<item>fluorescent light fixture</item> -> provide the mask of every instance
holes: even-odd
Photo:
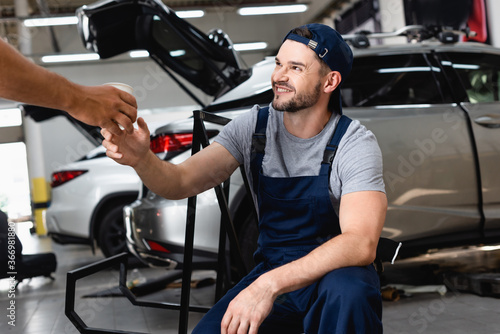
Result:
[[[177,11],[175,12],[178,17],[181,18],[199,18],[204,16],[205,12],[202,10],[187,10],[185,11]]]
[[[453,64],[452,67],[458,69],[465,69],[476,70],[480,68],[480,66],[475,64]]]
[[[495,251],[500,249],[500,245],[494,245],[490,246],[485,246],[479,247],[480,250],[487,251]]]
[[[376,109],[399,109],[418,108],[427,108],[431,107],[431,104],[406,104],[402,105],[383,105],[373,107]]]
[[[24,20],[24,25],[27,27],[42,27],[46,26],[69,25],[76,25],[78,22],[78,18],[75,16],[68,16],[66,17],[56,17],[42,18],[38,18],[28,19]]]
[[[416,72],[431,72],[429,71],[440,72],[440,68],[436,67],[419,67],[415,66],[417,67],[411,67],[391,68],[382,68],[377,70],[378,73],[397,73]]]
[[[40,60],[44,63],[50,63],[69,62],[86,61],[99,60],[100,58],[98,54],[96,53],[86,53],[82,54],[78,54],[58,55],[53,55],[43,56]]]
[[[18,126],[22,125],[22,119],[21,112],[19,108],[11,108],[7,109],[1,109],[0,112],[0,127],[9,127]]]
[[[473,70],[481,68],[479,67],[481,66],[474,64],[455,64],[449,61],[442,61],[441,63],[446,66],[452,66],[453,68],[460,69],[469,69]]]
[[[135,50],[130,52],[129,55],[132,58],[142,58],[149,57],[149,52],[146,50]]]
[[[254,15],[259,15],[280,14],[301,13],[307,11],[308,6],[304,4],[296,4],[292,5],[270,6],[248,7],[243,7],[237,10],[238,14],[243,16]]]
[[[244,51],[257,50],[266,49],[268,45],[267,44],[266,42],[253,42],[251,43],[238,43],[233,45],[234,49],[237,51]]]

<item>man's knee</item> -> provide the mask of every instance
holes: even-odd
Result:
[[[378,277],[375,271],[367,267],[349,267],[336,270],[328,274],[318,283],[317,292],[317,297],[307,315],[304,322],[307,332],[322,333],[377,333],[381,332],[381,326],[382,307]]]
[[[379,280],[375,271],[368,267],[349,267],[336,270],[326,275],[320,282],[318,288],[318,297],[317,301],[323,309],[321,312],[325,315],[330,312],[336,313],[340,311],[347,317],[372,317],[381,319],[382,313],[382,304],[380,292]]]
[[[329,297],[334,299],[339,298],[347,303],[350,300],[356,303],[367,298],[380,298],[380,283],[376,272],[370,267],[348,267],[335,270],[326,275],[319,283],[318,290],[318,294],[327,293]]]

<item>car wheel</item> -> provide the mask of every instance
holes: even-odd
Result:
[[[103,218],[99,230],[99,237],[98,241],[100,249],[106,257],[108,257],[127,251],[125,235],[126,234],[123,217],[123,204],[110,209]]]

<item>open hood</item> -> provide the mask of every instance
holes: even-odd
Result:
[[[227,35],[220,30],[214,30],[206,34],[177,16],[174,11],[158,0],[103,0],[90,5],[83,6],[77,10],[76,14],[79,19],[78,29],[85,47],[90,50],[99,54],[101,58],[109,58],[128,51],[143,49],[148,51],[150,55],[165,71],[172,70],[205,93],[216,98],[228,91],[247,79],[251,73],[249,69],[245,68]]]

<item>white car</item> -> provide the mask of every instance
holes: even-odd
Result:
[[[54,241],[63,244],[87,244],[93,246],[95,240],[105,256],[109,256],[126,251],[122,213],[123,207],[136,199],[142,186],[141,182],[135,171],[130,167],[121,165],[105,156],[105,149],[101,146],[93,150],[80,160],[66,165],[53,172],[52,177],[52,201],[46,212],[46,223],[48,233]]]

